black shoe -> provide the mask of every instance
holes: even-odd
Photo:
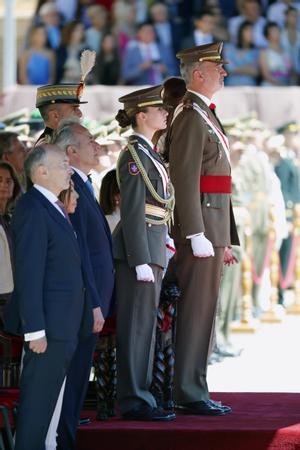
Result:
[[[208,363],[209,365],[216,364],[214,363],[219,363],[223,361],[224,357],[219,354],[220,353],[214,352],[209,356]]]
[[[214,352],[218,355],[223,358],[230,357],[236,357],[240,356],[243,350],[244,349],[237,349],[233,348],[230,346],[222,346],[214,349]]]
[[[82,417],[84,418],[80,418],[79,421],[79,426],[86,425],[87,425],[91,423],[91,418],[87,417]]]
[[[136,408],[129,411],[123,414],[122,418],[126,420],[152,421],[173,421],[176,417],[176,413],[168,411],[164,411],[161,407],[152,407],[147,405],[145,406]]]
[[[221,416],[231,412],[231,408],[219,405],[211,400],[206,401],[201,401],[183,404],[176,407],[185,414],[196,415],[219,416]]]
[[[212,406],[217,407],[223,409],[225,413],[229,413],[232,412],[232,408],[230,406],[222,405],[222,402],[220,401],[216,401],[209,399],[207,402],[211,404]]]

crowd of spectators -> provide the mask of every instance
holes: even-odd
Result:
[[[277,86],[298,85],[300,80],[300,2],[291,0],[189,0],[165,0],[159,2],[152,0],[39,0],[31,25],[26,37],[23,51],[19,59],[18,80],[22,84],[74,83],[80,78],[80,53],[85,48],[95,50],[97,55],[96,66],[88,82],[92,84],[117,85],[131,85],[160,84],[166,77],[179,74],[179,66],[175,54],[181,49],[222,40],[225,44],[224,49],[225,58],[228,59],[226,84],[231,86],[250,85]]]

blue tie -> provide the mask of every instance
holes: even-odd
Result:
[[[95,194],[94,189],[90,180],[91,179],[87,179],[85,183],[86,185],[93,197],[95,200]]]

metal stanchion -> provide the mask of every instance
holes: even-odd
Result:
[[[275,212],[273,208],[270,211],[270,225],[269,238],[273,244],[270,262],[270,275],[271,285],[270,306],[268,310],[262,314],[260,318],[261,322],[270,323],[278,323],[282,322],[282,315],[283,311],[279,311],[278,306],[278,293],[279,271],[279,255],[275,245],[276,240],[275,217]]]
[[[300,239],[299,240],[300,234],[300,204],[296,204],[294,208],[294,235],[296,239],[295,256],[295,261],[294,284],[294,302],[287,310],[287,314],[300,314],[300,247],[299,243]]]
[[[240,321],[234,322],[231,327],[231,332],[240,332],[253,333],[257,330],[259,322],[256,318],[255,320],[252,313],[253,306],[252,291],[252,281],[251,260],[250,255],[252,252],[252,243],[251,236],[252,232],[249,221],[245,227],[245,252],[242,261],[242,293],[241,316]]]

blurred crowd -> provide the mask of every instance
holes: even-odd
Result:
[[[175,55],[181,49],[222,40],[225,44],[226,69],[228,73],[225,83],[231,86],[279,86],[298,85],[300,81],[300,3],[296,0],[259,1],[255,0],[166,0],[160,2],[149,0],[39,0],[18,61],[18,80],[20,84],[38,85],[56,83],[77,83],[80,77],[80,53],[85,48],[95,50],[97,55],[96,66],[87,83],[91,84],[114,85],[152,85],[161,83],[166,77],[179,74],[179,65]]]

